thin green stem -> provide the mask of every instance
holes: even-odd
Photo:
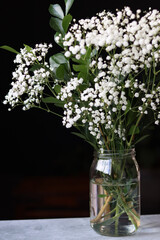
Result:
[[[100,126],[99,127],[100,131],[102,136],[104,140],[104,142],[106,146],[107,150],[109,150],[109,147],[104,135],[102,130]]]
[[[40,106],[34,106],[34,108],[37,108],[45,111],[52,114],[62,118],[63,116],[50,110],[49,108],[47,109],[44,108]]]
[[[134,210],[133,212],[134,208],[132,211],[125,201],[121,195],[120,200],[120,201],[124,209],[130,220],[135,227],[135,229],[137,229],[139,225],[139,218],[136,214],[136,220],[135,218],[134,214],[135,216],[134,212],[133,214]]]
[[[154,76],[153,77],[152,90],[153,91],[156,78],[156,73],[155,60],[153,63],[153,74]]]
[[[134,127],[130,140],[128,144],[128,147],[131,147],[134,136],[136,129],[137,128],[142,117],[144,113],[142,112],[137,120],[137,121]]]
[[[118,235],[118,231],[119,219],[120,215],[119,217],[119,211],[118,200],[117,198],[116,210],[115,217],[116,215],[115,226],[115,234]]]
[[[49,89],[54,96],[56,97],[56,95],[52,88],[51,87],[49,83],[46,84]]]

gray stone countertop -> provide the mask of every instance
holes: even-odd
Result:
[[[142,240],[160,240],[160,215],[142,215],[141,218],[141,226],[137,232],[133,235],[125,237],[117,237],[119,238],[111,237],[107,237],[99,235],[90,227],[89,222],[89,218],[72,218],[50,219],[23,220],[12,220],[0,221],[0,240],[104,240],[102,239],[111,240],[115,239],[122,240],[137,240],[135,239]]]

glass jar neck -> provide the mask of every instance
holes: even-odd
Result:
[[[98,159],[114,158],[135,157],[136,154],[135,149],[136,148],[131,148],[131,149],[115,150],[116,151],[112,150],[103,150],[103,152],[99,151],[98,151],[96,155],[97,155]]]

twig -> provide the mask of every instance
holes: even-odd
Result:
[[[92,223],[94,223],[98,221],[99,219],[100,221],[100,219],[108,204],[111,200],[112,198],[111,194],[107,199],[105,203],[96,217],[97,218],[92,219],[91,222]]]

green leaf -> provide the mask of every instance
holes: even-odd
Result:
[[[88,143],[95,149],[98,150],[97,146],[96,145],[96,141],[94,137],[89,133],[88,127],[88,123],[84,125],[86,126],[84,127],[82,127],[77,125],[75,126],[77,130],[81,132],[82,133],[72,133],[75,135],[83,139]]]
[[[52,58],[56,63],[61,64],[68,63],[68,61],[62,53],[58,53],[54,55],[53,54]]]
[[[63,18],[62,25],[65,32],[66,33],[68,29],[69,25],[72,20],[72,16],[69,14],[67,15]]]
[[[80,72],[78,75],[78,79],[82,78],[85,82],[88,82],[88,76],[87,72]]]
[[[51,27],[51,28],[55,30],[57,32],[61,33],[63,36],[65,34],[64,30],[62,26],[62,20],[58,18],[52,17],[51,18],[49,23]]]
[[[61,80],[65,79],[64,78],[65,72],[65,68],[64,64],[60,65],[56,70],[56,77]]]
[[[0,46],[0,48],[8,51],[16,54],[18,54],[20,53],[13,48],[9,46],[5,45],[2,46]]]
[[[57,100],[59,101],[59,100],[55,98],[53,97],[45,97],[47,98],[42,98],[42,101],[45,103],[57,103]]]
[[[86,140],[86,142],[90,144],[97,152],[98,150],[98,149],[96,145],[97,144],[95,144],[90,141]]]
[[[63,80],[68,80],[66,81],[70,80],[68,78],[68,74],[70,70],[69,62],[68,61],[62,53],[58,53],[49,58],[50,65],[53,69],[53,71],[56,75],[57,78]]]
[[[50,4],[49,8],[49,12],[51,15],[60,19],[63,19],[64,18],[64,14],[62,9],[60,5],[58,4]]]
[[[33,71],[41,69],[41,68],[45,66],[42,64],[35,64],[28,70],[30,71],[34,72]]]
[[[86,140],[85,136],[80,133],[74,132],[71,133],[73,134],[85,140]]]
[[[65,102],[62,101],[56,98],[52,97],[45,97],[47,98],[42,98],[42,101],[45,103],[52,103],[62,105],[60,106],[64,105]]]
[[[76,63],[84,65],[82,64],[86,64],[86,60],[80,59],[72,58],[72,61]]]
[[[68,69],[68,65],[66,64],[60,64],[58,68],[57,67],[56,71],[55,75],[56,73],[56,78],[60,80],[65,80],[66,81],[70,80],[70,78],[68,72],[69,72]]]
[[[140,131],[138,125],[136,128],[136,125],[132,125],[129,131],[128,135],[137,134],[139,134]]]
[[[23,44],[25,48],[27,51],[27,52],[31,52],[32,51],[32,47],[29,46],[25,44]]]
[[[50,65],[53,69],[53,72],[56,72],[56,69],[62,64],[67,64],[68,66],[68,61],[67,60],[64,56],[63,54],[59,53],[56,54],[50,57],[49,61]]]
[[[65,2],[66,7],[65,10],[65,15],[67,15],[74,1],[75,0],[64,0]]]
[[[79,72],[78,77],[79,79],[82,78],[85,80],[83,81],[88,81],[88,70],[87,65],[84,64],[76,65],[73,64],[73,67],[74,71]]]
[[[53,56],[49,58],[50,67],[52,68],[54,73],[55,73],[57,68],[59,65],[60,64],[56,63],[53,57]]]
[[[79,85],[79,89],[82,93],[87,87],[88,89],[88,84],[82,83],[84,84]]]
[[[77,62],[81,63],[76,65],[74,63],[73,66],[74,71],[79,72],[78,77],[79,78],[83,78],[85,82],[88,82],[89,80],[89,66],[90,62],[91,54],[92,51],[90,47],[87,50],[87,51],[84,57],[84,60],[79,59],[81,60],[72,59],[74,60],[72,61],[79,63]]]
[[[151,135],[148,135],[150,134],[146,135],[143,136],[135,142],[135,145],[140,142],[144,140],[145,139]]]
[[[73,64],[73,69],[78,72],[86,73],[87,72],[87,68],[86,65],[77,65]]]
[[[56,94],[60,93],[61,89],[61,86],[57,84],[56,86],[55,84],[54,90]]]
[[[90,46],[87,50],[86,54],[85,55],[85,59],[88,60],[90,59],[92,51],[91,47]]]
[[[64,104],[66,103],[63,102],[61,103],[60,103],[55,104],[57,103],[53,104],[58,107],[64,108]]]

